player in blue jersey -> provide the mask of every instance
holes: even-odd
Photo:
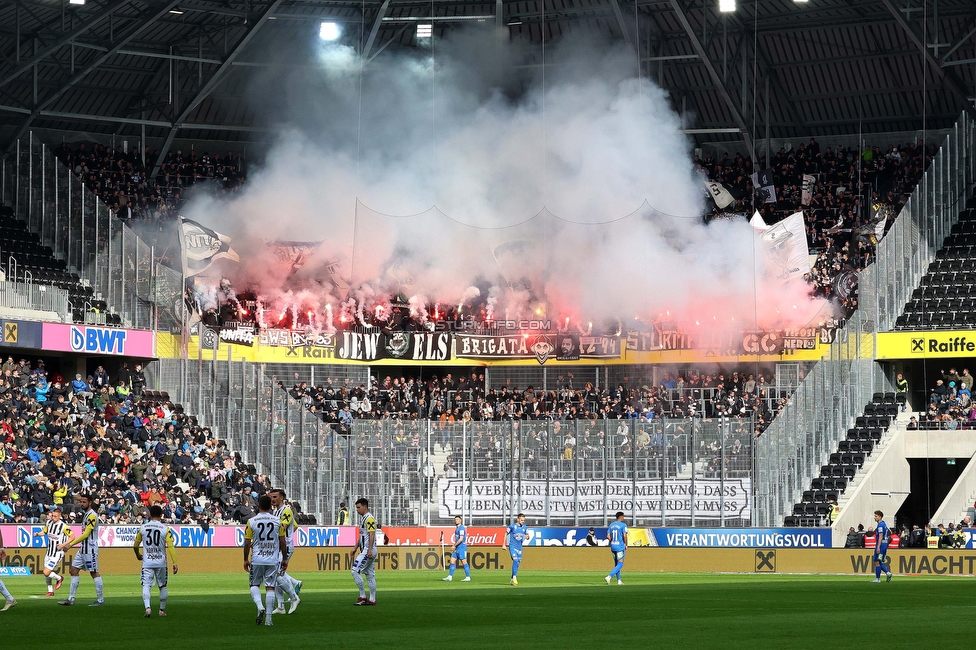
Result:
[[[610,574],[605,577],[605,581],[609,586],[613,577],[616,577],[618,585],[623,585],[621,572],[623,568],[628,539],[628,531],[626,523],[624,521],[624,512],[617,512],[615,516],[616,520],[609,525],[607,532],[607,537],[609,542],[615,565]]]
[[[522,558],[522,545],[528,538],[524,514],[521,513],[517,515],[516,523],[511,524],[507,529],[503,542],[503,549],[508,547],[512,561],[512,575],[510,585],[518,586],[517,574]]]
[[[449,575],[441,580],[446,581],[452,581],[456,566],[458,562],[463,566],[465,573],[465,577],[462,581],[471,582],[470,573],[470,568],[467,561],[467,534],[466,527],[463,525],[461,516],[455,516],[454,520],[456,528],[452,537],[452,542],[450,562]]]
[[[891,540],[891,532],[887,525],[883,520],[883,512],[879,510],[874,512],[874,517],[877,524],[875,530],[875,551],[873,557],[876,578],[872,581],[880,584],[882,571],[886,574],[886,582],[890,582],[892,574],[888,565],[887,552],[888,546]]]

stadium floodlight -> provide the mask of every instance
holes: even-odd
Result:
[[[432,24],[418,24],[417,27],[416,35],[418,39],[432,38]]]
[[[87,0],[69,0],[69,4],[76,5],[84,5],[86,1]]]
[[[338,25],[334,22],[322,22],[320,25],[319,35],[321,39],[328,41],[332,41],[339,38],[340,32]]]
[[[792,0],[797,4],[805,4],[809,1],[807,0]]]
[[[719,13],[732,13],[736,11],[736,0],[719,0]]]

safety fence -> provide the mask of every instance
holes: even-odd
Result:
[[[954,224],[971,194],[976,177],[976,124],[964,113],[942,142],[924,176],[877,249],[876,261],[859,274],[858,286],[859,308],[838,335],[821,361],[809,372],[783,411],[756,442],[756,526],[779,526],[829,455],[876,392],[895,391],[890,379],[876,362],[876,332],[890,330]]]
[[[0,200],[13,209],[17,218],[26,221],[28,228],[39,236],[42,245],[50,247],[55,257],[66,262],[68,270],[78,274],[82,282],[92,287],[96,299],[105,300],[109,311],[120,316],[125,326],[141,329],[169,329],[180,324],[179,311],[182,307],[182,275],[157,262],[158,252],[141,239],[71,170],[61,163],[52,151],[31,133],[27,138],[16,142],[13,155],[3,159],[0,171]],[[77,309],[85,309],[86,305],[72,305]]]
[[[499,525],[522,511],[534,521],[551,525],[605,525],[618,510],[640,525],[701,526],[749,526],[752,519],[753,423],[751,418],[632,420],[544,420],[485,422],[446,422],[426,420],[357,420],[348,428],[325,421],[284,389],[294,381],[279,368],[243,361],[161,360],[150,365],[149,386],[170,391],[170,396],[266,474],[321,522],[334,521],[339,502],[366,496],[387,525],[426,525],[451,523],[455,513],[476,524]],[[328,367],[317,367],[318,382],[354,388],[360,378],[331,374]]]
[[[22,281],[0,280],[0,308],[57,314],[57,318],[63,322],[70,322],[72,314],[67,291],[53,286],[35,283],[28,277]]]

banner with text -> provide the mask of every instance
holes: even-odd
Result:
[[[523,480],[519,483],[501,480],[479,480],[472,482],[462,479],[438,479],[438,490],[440,495],[439,516],[446,517],[460,515],[468,519],[497,518],[521,511],[529,518],[578,516],[602,519],[605,512],[621,511],[639,518],[661,518],[662,512],[669,517],[708,516],[745,519],[751,519],[751,479],[706,479],[673,479],[645,481],[613,480],[575,484],[570,480],[530,480]]]
[[[42,327],[43,350],[141,357],[155,357],[155,345],[154,332],[150,331],[125,329],[121,328],[44,323]]]
[[[457,358],[478,359],[535,359],[540,365],[551,359],[559,361],[576,361],[582,359],[607,358],[619,358],[621,354],[620,338],[615,336],[585,336],[570,334],[555,333],[551,334],[515,334],[504,336],[495,336],[460,334],[455,335],[456,345],[455,354]]]
[[[649,528],[651,545],[660,547],[721,548],[832,548],[832,531],[828,529],[807,529],[779,528],[757,529],[697,528]]]
[[[173,525],[169,527],[173,532],[176,546],[183,548],[201,548],[242,547],[244,542],[244,526],[214,526],[206,529],[193,525]],[[357,528],[352,526],[300,526],[294,534],[295,545],[299,547],[354,546],[357,540]],[[0,525],[0,547],[17,548],[46,548],[46,538],[42,535],[43,525]],[[98,530],[99,546],[103,548],[131,547],[139,529],[139,525],[101,525]],[[81,533],[80,526],[70,526],[75,537]]]

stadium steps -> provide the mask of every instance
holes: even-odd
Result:
[[[17,275],[21,277],[28,271],[36,284],[53,286],[67,292],[74,322],[79,323],[102,321],[110,325],[121,325],[121,319],[116,315],[107,313],[107,304],[88,282],[69,269],[65,261],[57,257],[51,247],[43,244],[38,234],[30,231],[26,221],[17,218],[12,207],[0,203],[0,264],[9,280],[15,268],[10,263],[10,257],[15,261]]]
[[[904,307],[902,314],[896,320],[894,330],[945,329],[962,329],[976,327],[976,198],[970,198],[947,236],[943,239],[943,245]]]
[[[867,475],[873,466],[873,462],[886,444],[893,423],[903,416],[899,405],[903,402],[907,403],[904,396],[893,393],[875,393],[871,403],[866,406],[861,416],[857,417],[845,439],[839,442],[837,448],[825,458],[826,464],[822,465],[820,474],[803,493],[800,502],[794,504],[791,515],[785,517],[784,524],[789,527],[817,527],[829,525],[830,498],[836,499],[842,513],[847,496],[860,485],[859,477]]]
[[[875,447],[875,451],[867,458],[865,463],[849,484],[847,489],[838,500],[838,504],[841,508],[841,512],[844,512],[844,508],[848,505],[857,488],[862,484],[880,458],[880,454],[890,443],[896,432],[906,428],[909,420],[915,413],[909,407],[898,416],[884,433],[881,439]]]

